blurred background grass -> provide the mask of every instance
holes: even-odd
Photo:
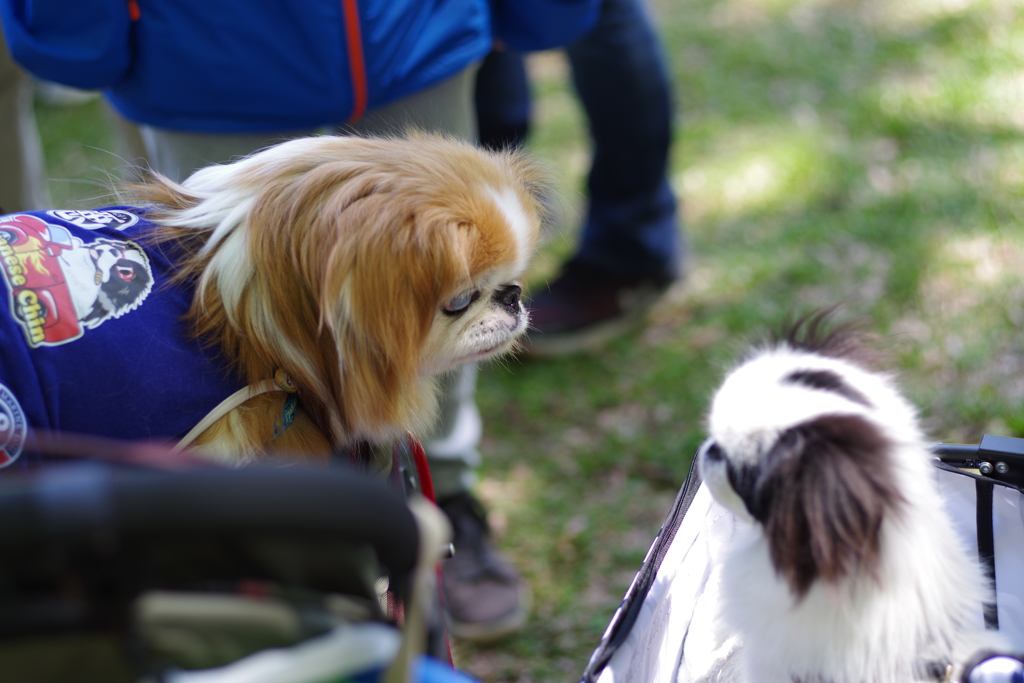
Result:
[[[671,290],[636,334],[586,354],[551,360],[506,359],[483,370],[478,395],[486,426],[479,495],[489,504],[496,535],[532,585],[535,612],[525,633],[490,649],[455,642],[457,663],[486,682],[576,681],[655,534],[702,438],[702,417],[709,395],[742,348],[777,325],[787,313],[839,303],[846,316],[864,316],[872,323],[898,375],[936,441],[975,442],[985,433],[1024,437],[1024,80],[1024,7],[1012,0],[655,0],[653,5],[675,80],[678,111],[672,181],[682,201],[689,249],[687,280]],[[531,57],[537,116],[530,146],[556,170],[563,216],[548,237],[529,277],[532,288],[543,287],[574,247],[588,161],[586,125],[569,85],[564,58],[557,51]],[[120,167],[99,102],[70,107],[37,105],[56,207],[81,208],[104,203],[108,174]]]

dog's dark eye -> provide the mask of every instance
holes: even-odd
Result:
[[[479,298],[480,292],[476,290],[468,290],[457,295],[445,303],[443,307],[443,312],[447,315],[454,316],[463,313],[473,302]]]
[[[725,460],[725,454],[717,442],[709,438],[700,446],[697,456],[702,457],[709,462],[717,462]]]

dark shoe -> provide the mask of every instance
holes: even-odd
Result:
[[[524,346],[527,354],[539,356],[553,356],[595,347],[616,336],[623,334],[640,322],[648,310],[662,295],[674,281],[674,277],[641,276],[637,277],[621,277],[573,259],[566,264],[558,278],[551,282],[546,290],[537,292],[529,303],[531,328]]]
[[[438,504],[452,522],[455,556],[442,562],[441,571],[445,607],[448,614],[451,634],[456,637],[484,643],[497,641],[518,631],[525,625],[528,613],[528,591],[521,577],[493,546],[485,512],[480,503],[469,494],[461,494]]]

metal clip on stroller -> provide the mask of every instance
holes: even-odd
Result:
[[[78,464],[52,468],[28,477],[0,480],[0,680],[16,683],[112,683],[146,681],[161,683],[379,681],[400,683],[411,679],[415,659],[424,651],[435,573],[447,529],[434,507],[408,500],[380,481],[337,468],[253,467],[235,470],[204,468],[172,473],[92,464]]]

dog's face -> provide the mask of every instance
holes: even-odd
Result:
[[[877,566],[883,520],[898,512],[901,500],[893,458],[897,442],[917,435],[913,412],[885,378],[829,353],[836,343],[825,338],[784,341],[756,354],[728,375],[712,401],[708,422],[709,439],[698,454],[700,472],[716,500],[740,518],[761,526],[776,571],[788,582],[795,595],[803,596],[817,579],[834,583],[856,570],[872,575]]]
[[[458,278],[458,283],[435,309],[429,332],[424,343],[420,368],[421,374],[434,375],[449,371],[463,364],[495,357],[508,351],[516,339],[524,333],[528,324],[528,314],[521,301],[521,288],[517,281],[522,275],[535,243],[539,224],[539,216],[533,200],[527,197],[519,196],[507,187],[503,192],[493,191],[486,193],[494,204],[483,212],[488,217],[479,223],[481,230],[474,235],[465,235],[459,248],[474,256],[479,265],[470,268],[469,278]]]
[[[530,168],[518,157],[484,154],[478,150],[427,141],[407,141],[409,146],[375,182],[374,194],[365,194],[363,182],[353,183],[360,199],[338,211],[341,233],[353,241],[335,247],[326,271],[328,300],[335,306],[322,314],[338,340],[348,415],[364,425],[391,423],[384,413],[366,413],[362,407],[381,406],[380,396],[414,399],[423,379],[451,371],[463,364],[504,354],[527,328],[528,316],[520,300],[519,283],[536,245],[542,210]],[[347,187],[338,189],[344,196],[354,191]]]
[[[432,411],[428,377],[506,352],[528,324],[518,284],[536,244],[543,211],[540,169],[519,153],[486,153],[467,144],[437,138],[381,139],[328,136],[289,141],[236,163],[200,170],[184,183],[185,209],[162,220],[175,226],[213,227],[201,254],[196,319],[210,318],[209,311],[222,302],[229,333],[260,346],[247,374],[266,377],[277,364],[299,385],[301,398],[337,441],[352,437],[378,440],[421,426]]]

